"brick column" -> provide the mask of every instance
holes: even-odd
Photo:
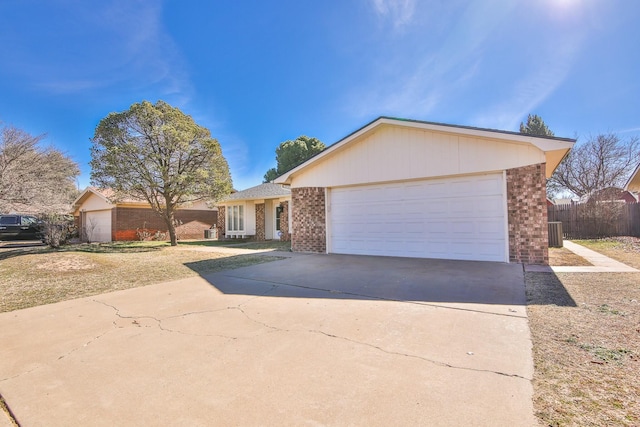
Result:
[[[260,241],[265,241],[265,203],[255,204],[255,211],[256,231],[255,240]]]
[[[280,241],[291,241],[291,234],[289,231],[289,201],[285,201],[280,203],[283,210],[282,211],[280,219],[280,228],[281,234]]]
[[[545,163],[506,170],[509,243],[509,261],[529,264],[548,264],[548,239],[547,216]]]
[[[226,225],[226,211],[225,206],[219,206],[218,209],[217,223],[218,233],[218,239],[222,239],[225,238],[226,228],[225,223]]]
[[[305,252],[326,253],[326,228],[325,205],[325,188],[321,187],[305,187],[301,188],[292,188],[292,251]]]

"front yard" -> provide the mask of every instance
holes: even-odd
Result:
[[[609,425],[640,426],[640,382],[637,377],[640,370],[640,273],[526,273],[529,324],[531,328],[535,368],[534,381],[534,407],[542,426],[600,426]],[[640,239],[624,238],[604,240],[576,242],[636,268],[640,268]],[[557,253],[554,258],[560,266],[567,260]]]
[[[535,368],[534,381],[534,408],[542,426],[565,426],[640,425],[640,303],[640,273],[525,273],[528,313],[532,337]],[[277,251],[267,255],[223,253],[214,247],[223,245],[237,248],[289,250],[289,245],[279,242],[254,243],[205,241],[201,242],[184,242],[175,248],[157,242],[69,246],[56,252],[45,248],[0,248],[0,312],[3,312],[192,276],[279,259]],[[626,238],[577,242],[636,268],[640,269],[640,239]],[[556,265],[586,265],[585,260],[566,250],[552,250],[551,261]]]
[[[163,242],[131,242],[127,243],[71,245],[55,251],[42,247],[16,248],[0,248],[0,291],[2,295],[0,302],[0,312],[4,312],[71,299],[178,279],[205,273],[235,268],[280,259],[277,255],[236,254],[187,250],[191,247],[196,248],[196,242],[188,242],[172,248]],[[277,242],[272,244],[250,243],[234,247],[249,249],[263,249],[273,247],[286,249],[285,244]]]

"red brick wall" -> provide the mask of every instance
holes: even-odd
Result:
[[[255,205],[255,209],[256,231],[255,240],[260,241],[265,241],[265,204],[264,203]]]
[[[280,240],[285,241],[291,241],[291,234],[289,231],[289,201],[285,201],[280,203],[283,209],[281,214],[280,225],[281,230],[281,235]]]
[[[547,217],[545,163],[506,170],[509,243],[509,261],[529,264],[548,264],[548,240]]]
[[[158,231],[166,233],[168,238],[167,227],[162,218],[157,215],[153,210],[141,208],[129,208],[117,207],[112,210],[112,239],[121,241],[124,240],[138,240],[137,229],[147,229],[150,233],[154,234]],[[214,211],[200,210],[178,210],[175,216],[177,221],[183,222],[177,228],[178,239],[202,239],[204,236],[204,230],[209,228],[216,223],[218,213]]]
[[[292,251],[305,252],[326,253],[326,229],[325,206],[325,188],[321,187],[292,188]]]

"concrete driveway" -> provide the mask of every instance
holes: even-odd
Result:
[[[526,313],[522,265],[511,264],[327,255],[296,255],[283,260],[210,275],[0,314],[0,392],[21,426],[91,426],[330,425],[479,425],[535,426],[531,399],[532,357]]]

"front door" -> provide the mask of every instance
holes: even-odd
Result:
[[[281,217],[283,210],[282,206],[278,205],[275,210],[275,228],[274,239],[275,239],[279,240],[281,235],[280,231],[281,229]]]

